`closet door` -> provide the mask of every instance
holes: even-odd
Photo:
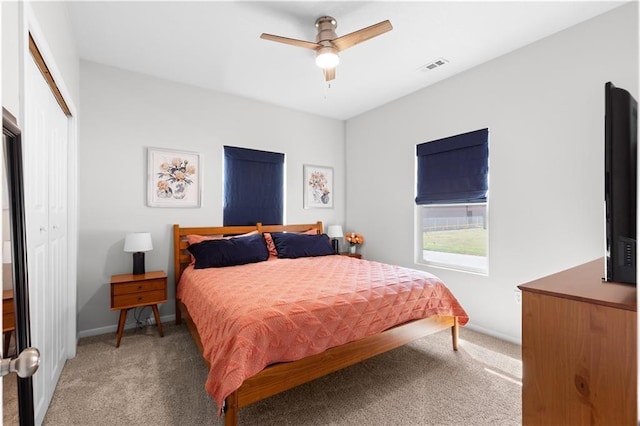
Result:
[[[67,181],[68,165],[68,120],[56,102],[51,106],[55,123],[50,127],[49,164],[49,230],[48,234],[49,254],[49,282],[47,286],[50,292],[45,300],[48,314],[45,335],[50,342],[54,360],[51,367],[50,382],[54,384],[51,390],[50,399],[67,357],[68,352],[66,347],[68,327],[65,307],[68,290],[67,268],[68,258],[67,219],[68,221]]]
[[[37,425],[42,422],[66,359],[66,346],[68,329],[64,314],[65,298],[68,293],[67,266],[67,167],[68,121],[34,61],[30,58],[27,62],[24,143],[25,196],[27,233],[28,267],[30,290],[32,344],[41,350],[40,370],[33,376],[35,421]]]

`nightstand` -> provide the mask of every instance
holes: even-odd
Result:
[[[154,314],[160,337],[164,337],[157,304],[167,302],[167,274],[163,271],[155,271],[137,275],[129,274],[113,275],[111,278],[111,310],[120,310],[120,315],[118,325],[116,347],[119,347],[125,323],[128,310],[136,307],[151,306]]]
[[[359,259],[361,259],[361,254],[359,253],[341,252],[340,255],[344,256],[353,257]]]
[[[12,334],[15,330],[15,317],[13,295],[13,290],[3,290],[3,314],[2,327],[4,338],[3,353],[3,357],[8,358],[8,351]]]

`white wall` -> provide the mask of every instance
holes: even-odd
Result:
[[[362,249],[365,258],[425,269],[441,277],[457,296],[470,315],[471,326],[514,341],[521,341],[520,307],[514,303],[514,291],[518,284],[603,256],[604,252],[603,197],[604,83],[609,81],[628,90],[638,100],[638,4],[633,2],[598,17],[350,120],[346,123],[347,197],[347,226],[364,234],[366,241]],[[486,127],[490,128],[489,275],[484,276],[414,265],[414,230],[415,146],[420,143]]]
[[[132,268],[132,254],[122,252],[125,233],[133,231],[148,231],[152,233],[154,250],[146,253],[146,270],[164,270],[170,275],[170,302],[160,307],[161,317],[174,314],[171,225],[177,223],[186,226],[222,226],[222,181],[223,145],[228,145],[286,153],[286,222],[291,223],[308,223],[322,220],[325,224],[344,223],[344,122],[315,116],[232,96],[171,82],[94,63],[81,61],[81,98],[83,119],[80,126],[79,190],[78,328],[81,336],[116,330],[117,312],[109,312],[110,290],[109,283],[111,274],[129,273]],[[197,209],[151,208],[146,206],[146,147],[153,147],[200,152],[203,156],[203,205]],[[303,163],[334,167],[334,209],[303,209]],[[130,312],[129,323],[134,320]]]
[[[2,86],[1,95],[2,105],[16,117],[18,117],[19,107],[19,58],[19,27],[18,2],[1,2],[0,7],[2,11],[1,39],[2,43],[1,48],[2,55],[1,66]]]
[[[24,52],[29,52],[25,41],[23,46],[21,43],[24,28],[23,21],[27,20],[26,26],[40,37],[37,41],[53,74],[56,81],[65,95],[68,102],[77,106],[79,99],[79,59],[66,6],[63,2],[1,2],[2,12],[2,24],[1,28],[2,46],[2,105],[6,108],[21,122],[20,113],[21,100],[23,96],[21,88],[20,65]]]
[[[38,27],[30,29],[44,35],[44,39],[35,39],[43,55],[51,52],[51,58],[44,57],[55,79],[57,74],[56,82],[65,97],[67,102],[79,107],[79,81],[80,77],[79,60],[67,6],[65,2],[51,1],[39,1],[37,2],[28,2],[28,6],[33,12],[36,22],[30,23]]]

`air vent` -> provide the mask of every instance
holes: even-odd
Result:
[[[432,61],[427,64],[420,67],[420,71],[421,70],[425,72],[434,70],[448,63],[449,61],[445,58],[443,56]]]

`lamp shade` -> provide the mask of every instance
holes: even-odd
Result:
[[[344,236],[342,228],[340,225],[329,225],[327,231],[327,235],[331,238],[341,238]]]
[[[142,232],[136,233],[128,233],[125,238],[124,249],[125,252],[142,252],[149,251],[153,249],[152,241],[150,233]]]

